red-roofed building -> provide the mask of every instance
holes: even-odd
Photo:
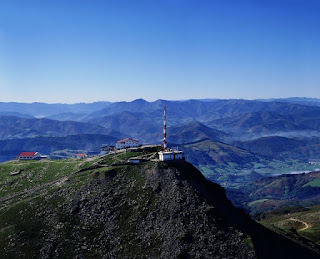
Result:
[[[127,138],[117,141],[116,146],[117,149],[120,149],[134,147],[138,147],[140,145],[138,140],[137,140],[130,138]]]
[[[87,155],[83,153],[81,154],[77,154],[76,157],[80,159],[81,158],[86,158],[87,156]]]
[[[30,160],[39,159],[41,158],[41,154],[38,152],[23,152],[19,155],[18,159],[19,157],[19,160]]]

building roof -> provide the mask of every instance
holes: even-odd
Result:
[[[23,152],[18,156],[21,157],[31,157],[35,156],[38,152]]]
[[[78,154],[75,156],[82,157],[86,157],[88,155],[81,153],[83,154]]]
[[[138,142],[140,141],[130,138],[126,138],[118,141],[116,142],[119,143],[126,142],[128,140],[135,141],[133,142]]]

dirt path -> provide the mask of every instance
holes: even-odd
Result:
[[[290,218],[289,220],[297,222],[302,223],[305,227],[301,229],[298,230],[301,231],[302,231],[307,229],[311,227],[312,226],[307,223],[301,220],[294,218]]]
[[[41,184],[40,184],[29,189],[27,189],[9,194],[5,196],[0,198],[0,202],[5,202],[14,198],[28,194],[37,192],[47,187],[47,186],[56,185],[60,185],[67,181],[68,177],[63,177],[56,180],[49,182]]]

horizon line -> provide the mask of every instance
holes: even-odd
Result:
[[[281,97],[259,98],[209,98],[211,97],[205,98],[201,98],[179,99],[163,99],[149,100],[142,98],[138,98],[130,100],[111,101],[105,100],[100,100],[89,102],[82,101],[76,102],[69,102],[71,103],[63,102],[49,102],[33,101],[29,102],[11,101],[0,101],[0,103],[10,103],[29,104],[49,104],[53,105],[58,104],[66,105],[83,104],[104,103],[117,103],[124,102],[128,103],[140,100],[142,100],[149,103],[160,101],[169,101],[181,102],[193,100],[199,101],[230,100],[239,100],[258,101],[269,100],[273,100],[298,99],[305,99],[320,100],[320,98],[315,97],[299,96],[291,96],[287,97]]]

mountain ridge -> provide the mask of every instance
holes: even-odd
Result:
[[[12,166],[21,170],[21,175],[11,176],[14,180],[9,189],[5,186],[0,190],[2,199],[8,197],[1,207],[0,219],[5,223],[4,234],[10,231],[11,235],[0,235],[0,253],[4,258],[25,253],[25,256],[32,257],[70,258],[76,256],[85,258],[93,257],[150,258],[190,258],[283,258],[288,255],[292,258],[299,258],[303,255],[309,258],[316,258],[317,254],[267,229],[250,219],[242,210],[235,208],[227,198],[224,189],[220,186],[207,180],[195,167],[185,161],[175,161],[170,163],[158,162],[150,162],[138,165],[130,165],[120,164],[106,167],[106,162],[113,157],[102,157],[85,163],[74,161],[62,162],[31,162],[23,164],[7,163],[0,166],[0,170],[11,170]],[[15,204],[13,195],[4,191],[16,189],[25,182],[31,191],[20,197],[20,202]],[[45,178],[46,173],[42,169],[45,164],[52,180]],[[43,187],[35,191],[35,184],[40,181]],[[28,165],[33,167],[33,173],[24,169]],[[16,211],[16,217],[6,217]],[[53,182],[41,182],[39,172],[42,179]],[[54,178],[56,173],[58,178]]]
[[[21,138],[39,136],[63,136],[75,134],[91,133],[92,134],[103,134],[108,130],[103,127],[92,123],[77,122],[71,121],[59,121],[47,119],[23,118],[16,117],[10,116],[0,116],[0,139],[17,138]]]

